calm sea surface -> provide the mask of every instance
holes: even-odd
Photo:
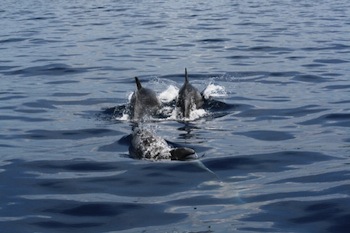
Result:
[[[31,0],[1,0],[0,10],[0,231],[6,233],[41,232],[237,232],[347,232],[350,227],[350,3],[346,0],[298,1],[287,0],[249,1],[220,0],[216,1],[147,1],[79,0],[75,1]],[[202,156],[199,160],[183,162],[171,161],[156,162],[130,159],[127,138],[131,131],[131,123],[126,120],[119,120],[106,110],[127,105],[129,94],[136,89],[133,76],[139,76],[144,86],[152,88],[159,94],[172,86],[181,87],[186,66],[192,84],[202,91],[210,84],[225,88],[226,95],[215,99],[226,104],[209,110],[207,116],[190,122],[167,120],[149,123],[158,135],[173,143],[193,148]]]

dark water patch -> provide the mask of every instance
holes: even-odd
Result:
[[[36,109],[16,109],[13,111],[17,112],[31,114],[36,114],[48,112],[46,110]]]
[[[46,82],[46,84],[53,85],[61,85],[68,84],[79,83],[79,81],[67,80],[62,80],[58,81],[54,81]]]
[[[120,134],[120,132],[118,131],[107,129],[96,128],[92,129],[88,129],[68,130],[33,130],[27,131],[27,133],[22,136],[22,137],[30,139],[43,140],[79,140],[89,138],[98,137],[115,136]]]
[[[77,97],[86,96],[90,94],[91,93],[72,93],[66,92],[68,93],[53,93],[52,96],[59,97]]]
[[[160,204],[125,203],[110,203],[106,202],[88,203],[67,201],[63,203],[48,202],[47,205],[53,208],[44,208],[42,204],[39,204],[40,208],[40,212],[37,214],[43,214],[51,216],[55,216],[53,220],[39,220],[35,218],[30,221],[30,224],[39,227],[39,229],[43,228],[64,230],[75,229],[79,232],[95,232],[103,226],[104,231],[117,231],[151,226],[155,225],[159,226],[177,222],[183,219],[188,215],[185,214],[169,213],[165,211],[165,207]],[[118,221],[114,221],[117,216]]]
[[[226,103],[221,101],[216,100],[212,98],[210,98],[205,100],[203,108],[210,111],[231,111],[235,109],[238,105]]]
[[[172,47],[181,48],[194,47],[197,45],[194,43],[182,43],[178,44],[171,44],[166,46],[170,48]]]
[[[27,40],[29,38],[25,38],[21,37],[22,38],[11,38],[0,40],[0,44],[9,43],[15,43]]]
[[[306,58],[305,56],[289,56],[285,58],[288,58],[286,59],[293,60],[302,60]]]
[[[296,201],[292,200],[288,201],[280,201],[265,205],[260,208],[264,211],[244,218],[245,221],[264,222],[270,222],[274,223],[272,228],[277,230],[280,229],[294,229],[300,232],[336,232],[334,233],[346,232],[350,225],[349,221],[347,220],[350,216],[348,199],[344,198],[334,198],[329,200],[301,201]]]
[[[326,119],[333,120],[350,120],[350,112],[349,114],[345,113],[335,113],[333,114],[329,114],[325,116]]]
[[[300,74],[299,72],[291,71],[285,71],[281,72],[271,72],[267,74],[271,77],[291,77],[296,76]]]
[[[5,148],[15,148],[15,146],[6,144],[0,144],[0,147]],[[2,137],[0,134],[0,138],[3,138],[5,137]]]
[[[227,56],[224,58],[235,60],[242,60],[251,59],[251,56],[239,55],[230,55],[232,56]]]
[[[334,193],[348,195],[348,190],[350,190],[349,187],[350,189],[350,184],[347,183],[349,182],[345,182],[345,184],[341,184],[334,187],[329,188],[324,191],[326,193]],[[350,163],[346,163],[348,164],[345,164],[345,166],[350,165]],[[339,177],[341,178],[343,177]],[[341,180],[343,179],[339,179]],[[321,175],[322,177],[322,174]]]
[[[66,215],[84,217],[82,216],[100,217],[111,216],[115,216],[119,215],[125,211],[125,210],[132,209],[138,209],[142,208],[138,205],[134,204],[125,204],[123,203],[117,206],[113,203],[108,204],[104,203],[89,203],[87,204],[81,204],[75,207],[66,208],[62,208],[62,206],[57,207],[53,209],[48,209],[44,212],[58,213]]]
[[[122,137],[117,141],[106,145],[102,145],[98,147],[98,151],[113,152],[124,152],[128,151],[128,148],[131,144],[132,137],[131,135],[127,135]]]
[[[320,153],[303,151],[284,151],[280,152],[265,154],[259,154],[243,156],[228,157],[204,160],[203,163],[210,169],[215,172],[230,170],[242,173],[245,173],[245,171],[249,171],[249,173],[260,172],[273,172],[284,171],[294,169],[289,166],[294,165],[302,165],[309,164],[329,159],[329,156]]]
[[[19,186],[17,188],[4,190],[2,194],[8,198],[12,196],[16,196],[25,189],[32,195],[52,193],[55,194],[63,194],[66,198],[71,194],[77,195],[87,193],[105,193],[130,197],[144,197],[165,196],[191,189],[204,181],[214,179],[212,175],[195,161],[191,162],[163,162],[153,163],[148,161],[130,160],[124,162],[120,161],[114,162],[98,162],[90,160],[42,160],[30,162],[13,160],[8,164],[2,167],[4,176],[12,176],[11,187]],[[60,202],[63,203],[67,199],[63,198]],[[49,204],[46,200],[45,205]],[[39,179],[36,178],[40,175]]]
[[[309,120],[301,122],[298,124],[305,125],[313,125],[318,124],[324,126],[335,126],[346,127],[350,127],[350,114],[348,113],[334,113],[332,114],[326,114],[316,118]]]
[[[339,43],[333,43],[328,46],[320,47],[308,47],[302,48],[302,50],[307,51],[313,51],[317,52],[325,50],[337,51],[348,50],[350,47],[349,45],[347,45]]]
[[[184,124],[180,127],[177,128],[177,130],[181,132],[178,137],[180,139],[194,139],[198,137],[199,135],[195,131],[200,129],[196,124],[189,122],[184,122]]]
[[[226,205],[229,203],[233,203],[233,199],[231,198],[218,198],[208,195],[203,195],[199,196],[193,197],[188,197],[184,196],[183,198],[176,200],[167,202],[170,204],[173,204],[177,206],[193,206],[195,209],[195,206],[199,206],[216,205]]]
[[[38,21],[45,20],[54,19],[57,17],[51,16],[38,16],[34,17],[31,17],[23,20],[26,21]]]
[[[98,37],[100,38],[96,38],[87,40],[83,40],[82,42],[106,42],[113,41],[117,41],[121,38],[115,37]]]
[[[96,98],[88,98],[90,99],[74,100],[67,100],[67,101],[40,99],[35,102],[31,102],[23,103],[24,106],[35,108],[43,108],[54,109],[58,108],[54,105],[85,105],[90,106],[95,104],[99,104],[109,102],[113,102],[116,100],[112,98],[104,98],[100,99]]]
[[[3,73],[7,75],[11,75],[30,76],[60,76],[70,74],[78,74],[86,72],[90,69],[88,68],[75,68],[65,64],[56,63],[58,64],[52,64],[41,66],[35,66],[27,68],[10,71],[4,72]]]
[[[3,106],[5,107],[0,107],[0,109],[5,110],[13,110],[17,108],[14,106]]]
[[[140,25],[145,26],[150,26],[148,27],[153,28],[160,29],[166,27],[167,25],[166,23],[161,21],[146,20],[141,22],[140,21]]]
[[[323,75],[327,77],[333,77],[337,78],[342,76],[344,75],[340,73],[330,72],[324,72]]]
[[[0,71],[6,70],[10,70],[16,68],[18,68],[18,66],[0,66]],[[0,61],[0,62],[4,62],[5,61]]]
[[[59,59],[56,57],[54,58],[42,58],[31,61],[34,63],[57,63],[59,61],[64,61],[64,59]],[[58,41],[53,41],[56,42],[60,42]]]
[[[350,91],[350,85],[330,85],[323,88],[327,89],[334,90],[349,89]]]
[[[330,102],[328,103],[335,104],[346,104],[350,103],[350,100],[346,100],[342,101],[338,101]]]
[[[224,38],[210,38],[208,39],[197,40],[194,42],[205,43],[212,43],[225,42],[229,41],[232,39]]]
[[[21,95],[9,95],[5,97],[1,97],[0,100],[1,101],[5,101],[15,99],[23,99],[28,97],[29,96]],[[1,94],[7,94],[5,93],[0,93]]]
[[[212,120],[216,118],[220,118],[225,116],[231,113],[236,110],[240,106],[237,104],[231,104],[216,100],[212,98],[208,98],[210,99],[205,99],[203,107],[203,109],[207,111],[209,113],[203,118],[207,120]]]
[[[26,163],[26,167],[28,167],[34,170],[39,170],[43,172],[54,173],[61,171],[87,172],[93,172],[118,170],[118,168],[117,164],[113,163],[100,163],[95,161],[83,160],[45,160],[39,161],[41,160],[37,161],[29,162]]]
[[[326,65],[318,63],[312,63],[310,64],[306,64],[302,65],[303,67],[310,68],[319,68],[327,66]]]
[[[131,134],[127,135],[126,135],[120,138],[117,142],[118,144],[123,145],[129,145],[131,144],[132,136]]]
[[[39,117],[34,117],[18,116],[12,116],[4,115],[0,115],[0,121],[14,121],[31,122],[40,122],[53,121],[52,119],[48,119]]]
[[[293,51],[293,49],[285,47],[280,47],[264,46],[256,46],[248,48],[249,51],[258,52],[267,52],[271,53],[272,52],[277,53],[275,52],[281,53],[281,52],[285,53],[289,52],[288,53]]]
[[[40,46],[51,43],[58,43],[62,41],[58,40],[52,40],[37,38],[33,39],[29,39],[29,42],[34,45],[40,45]],[[55,62],[59,61],[55,59],[56,60],[51,60],[53,61],[57,61]]]
[[[91,223],[93,222],[77,223],[60,222],[58,221],[53,220],[49,221],[40,221],[32,223],[30,224],[35,225],[40,227],[44,227],[46,229],[84,229],[88,228],[101,226],[105,224],[101,223]]]
[[[328,79],[317,75],[303,74],[299,74],[301,75],[297,75],[292,78],[292,80],[300,81],[304,82],[308,82],[317,83],[324,82],[328,81]]]
[[[77,194],[83,191],[84,190],[82,190],[76,186],[77,181],[78,183],[77,179],[72,178],[71,177],[69,182],[67,182],[64,180],[60,180],[56,179],[39,181],[36,184],[36,186],[44,189],[48,191],[52,190],[57,191],[57,190],[61,191],[65,190],[69,190],[70,191],[65,193],[73,194]]]
[[[259,140],[266,141],[280,141],[289,140],[295,138],[292,134],[285,132],[276,131],[264,130],[254,130],[256,131],[239,132],[235,132],[232,134],[237,135],[241,135],[245,136]]]
[[[314,62],[318,63],[331,64],[336,64],[347,63],[350,61],[339,59],[315,59]]]
[[[173,172],[178,171],[182,173],[190,173],[188,174],[195,173],[202,173],[206,171],[202,168],[198,166],[194,166],[196,165],[196,161],[193,162],[189,162],[171,163],[169,162],[168,166],[166,168],[167,171]],[[148,170],[151,168],[149,167],[145,167],[144,170]]]
[[[237,114],[235,114],[235,116],[242,117],[254,117],[256,122],[258,120],[274,119],[278,119],[278,117],[282,117],[279,119],[284,119],[292,117],[303,117],[308,115],[325,111],[326,109],[316,109],[320,106],[314,105],[306,105],[308,106],[303,106],[295,108],[275,109],[249,109],[249,108],[242,111]]]

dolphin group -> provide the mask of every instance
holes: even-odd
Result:
[[[141,122],[143,122],[145,117],[149,116],[153,116],[157,114],[161,108],[161,104],[156,94],[153,90],[143,87],[137,76],[135,79],[137,89],[132,95],[130,102],[130,117],[133,122],[137,124],[132,127],[131,144],[129,148],[129,153],[131,157],[139,159],[162,160],[166,159],[169,160],[184,160],[193,159],[198,157],[194,150],[190,148],[184,147],[173,148],[162,138],[147,130],[140,126]],[[176,103],[176,107],[178,111],[178,116],[182,118],[189,118],[191,111],[202,107],[204,103],[204,97],[194,86],[189,83],[187,71],[185,67],[185,81],[179,92]]]

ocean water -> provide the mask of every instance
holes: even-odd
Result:
[[[2,0],[0,9],[0,232],[12,232],[249,232],[347,232],[350,224],[350,1],[294,1],[290,0],[246,1],[221,0],[208,2],[148,0],[52,1],[34,0],[24,1]],[[145,87],[152,88],[163,99],[173,99],[184,80],[184,67],[188,68],[190,82],[200,90],[206,89],[215,101],[208,106],[204,114],[185,121],[174,118],[144,123],[159,136],[174,144],[193,148],[201,158],[191,161],[160,161],[136,160],[129,157],[127,136],[131,133],[131,122],[114,113],[122,113],[130,95],[136,88],[133,77],[138,76]]]

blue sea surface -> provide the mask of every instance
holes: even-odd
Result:
[[[38,232],[255,232],[321,232],[344,233],[350,228],[350,1],[298,1],[287,0],[249,1],[220,0],[216,1],[112,0],[90,1],[1,0],[0,10],[0,232],[9,233]],[[107,110],[127,105],[129,96],[136,88],[133,77],[138,76],[145,87],[152,88],[158,95],[172,86],[179,88],[184,84],[184,68],[187,67],[191,83],[201,91],[211,84],[224,88],[226,94],[215,98],[221,105],[208,110],[208,115],[192,121],[164,120],[148,123],[159,136],[174,144],[193,148],[201,158],[190,161],[160,161],[136,160],[129,157],[127,136],[131,133],[131,122],[119,119]]]

